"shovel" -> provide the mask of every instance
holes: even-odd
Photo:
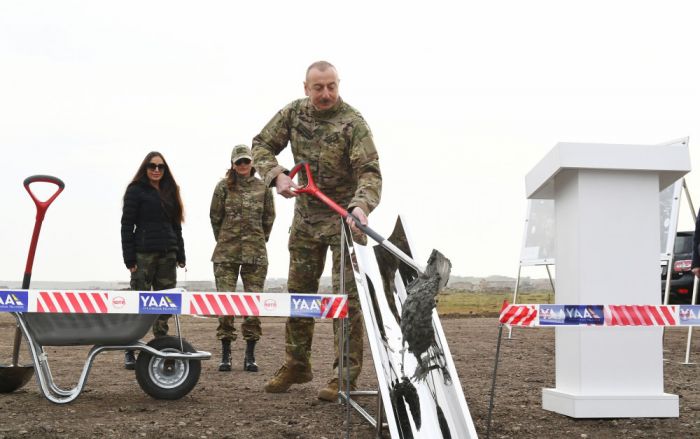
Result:
[[[344,219],[349,217],[353,219],[356,226],[362,231],[403,262],[417,271],[420,276],[439,276],[440,278],[436,285],[437,290],[441,289],[447,283],[451,266],[450,261],[434,249],[427,268],[422,266],[387,239],[383,237],[368,226],[362,224],[359,219],[325,195],[317,186],[313,179],[308,162],[301,160],[290,172],[288,177],[293,178],[303,165],[307,179],[307,184],[301,188],[295,190],[296,193],[303,194],[309,194],[319,199]],[[436,295],[438,291],[432,291]]]
[[[63,190],[65,186],[64,182],[58,178],[52,176],[42,175],[35,175],[25,179],[23,185],[36,205],[37,211],[36,218],[23,279],[21,289],[25,290],[29,289],[33,263],[37,244],[42,223],[46,212],[49,206]],[[27,366],[22,366],[18,365],[18,359],[22,335],[18,324],[15,331],[13,346],[12,363],[10,366],[0,366],[0,393],[10,393],[24,386],[31,378],[34,370],[33,365]],[[38,200],[30,188],[30,183],[43,182],[55,184],[58,188],[52,196],[45,201]]]

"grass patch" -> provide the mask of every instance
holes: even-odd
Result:
[[[472,292],[474,291],[452,291],[447,294],[439,294],[437,297],[438,302],[437,307],[439,315],[492,316],[498,315],[504,300],[512,301],[512,293]],[[537,291],[535,292],[523,292],[518,294],[517,302],[522,303],[541,304],[552,303],[554,296],[550,291]]]

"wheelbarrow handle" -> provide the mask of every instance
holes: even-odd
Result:
[[[18,367],[19,355],[22,334],[20,329],[19,324],[16,325],[13,343],[13,347],[11,363],[12,367]]]
[[[30,246],[22,284],[22,289],[28,289],[30,284],[31,275],[36,248],[38,241],[39,235],[45,214],[48,208],[51,204],[65,188],[65,183],[60,179],[56,177],[47,175],[35,175],[26,178],[23,183],[26,190],[29,194],[36,206],[37,211],[35,223]],[[51,197],[44,201],[39,200],[32,191],[30,185],[36,182],[42,182],[55,184],[58,187]]]
[[[310,168],[309,163],[305,161],[299,161],[292,169],[289,173],[289,177],[293,178],[303,167],[307,178],[307,184],[300,188],[294,191],[299,194],[309,194],[314,196],[319,199],[344,219],[349,217],[352,218],[356,226],[364,233],[368,235],[379,244],[405,263],[413,268],[421,275],[425,270],[418,263],[388,240],[372,229],[368,226],[361,223],[357,217],[336,203],[328,197],[318,188],[313,179]]]

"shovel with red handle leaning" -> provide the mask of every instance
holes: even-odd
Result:
[[[361,231],[368,235],[387,251],[418,272],[418,277],[410,282],[406,287],[406,298],[402,306],[400,325],[403,339],[402,344],[407,343],[409,352],[413,353],[419,363],[414,375],[418,379],[425,379],[429,371],[436,367],[440,367],[436,359],[442,354],[442,350],[436,341],[433,318],[433,311],[436,305],[435,297],[447,283],[451,269],[451,262],[437,250],[433,250],[425,269],[400,249],[366,225],[361,224],[358,218],[339,205],[322,193],[316,185],[311,174],[309,164],[305,162],[299,162],[290,172],[288,177],[292,178],[303,166],[306,173],[307,181],[306,185],[294,191],[299,194],[309,194],[317,198],[326,204],[344,219],[350,217]],[[424,356],[432,348],[432,353]]]
[[[21,289],[25,290],[29,289],[34,258],[40,232],[44,217],[49,206],[63,190],[65,186],[64,182],[56,177],[44,175],[35,175],[25,179],[23,184],[36,206],[37,212]],[[31,379],[34,369],[33,365],[27,366],[22,366],[18,365],[18,360],[22,334],[18,325],[15,331],[13,346],[12,363],[10,366],[0,366],[0,393],[10,393],[22,387]],[[36,182],[42,182],[55,184],[57,188],[56,192],[49,198],[45,201],[40,201],[31,190],[30,185]]]
[[[352,218],[357,228],[369,236],[392,254],[403,262],[417,271],[420,276],[426,274],[426,268],[422,266],[395,245],[368,226],[361,223],[359,219],[325,195],[317,186],[313,179],[308,162],[301,160],[290,172],[288,177],[293,178],[303,167],[307,178],[307,184],[300,188],[294,191],[299,194],[309,194],[319,199],[344,219],[349,217]],[[449,267],[447,273],[440,267],[436,267],[437,271],[441,276],[442,280],[440,284],[442,287],[446,283],[449,276]]]

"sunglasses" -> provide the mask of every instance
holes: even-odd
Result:
[[[251,163],[251,160],[247,158],[242,158],[234,162],[235,165],[247,165]]]
[[[162,171],[166,169],[166,165],[164,164],[162,164],[148,163],[147,167],[151,170],[157,170]]]

